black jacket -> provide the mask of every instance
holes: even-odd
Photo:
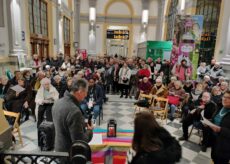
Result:
[[[96,105],[100,105],[100,107],[103,103],[103,96],[104,98],[103,93],[103,91],[101,87],[102,86],[100,86],[97,84],[96,84],[92,87],[94,88],[90,88],[89,86],[88,93],[88,94],[86,98],[86,101],[89,102],[90,97],[91,99],[91,94],[93,95],[94,103],[95,101]]]
[[[207,119],[212,119],[212,118],[214,114],[217,110],[217,106],[213,101],[209,101],[206,105],[205,103],[205,108],[203,109],[204,111],[204,117]],[[197,109],[195,113],[193,114],[194,116],[194,120],[199,121],[201,120],[201,114],[202,110],[197,107],[200,106],[201,100],[200,98],[199,100],[198,100],[193,104],[195,104],[195,108]]]
[[[230,112],[224,116],[222,120],[220,125],[221,129],[220,134],[219,132],[216,136],[215,134],[215,141],[212,147],[212,151],[211,154],[212,158],[218,158],[229,159],[230,161]],[[220,112],[216,112],[217,115]]]
[[[0,95],[5,95],[7,92],[9,88],[10,84],[8,82],[3,89],[3,85],[1,83],[0,85]]]
[[[55,81],[53,81],[52,85],[56,88],[59,94],[59,98],[62,98],[64,96],[65,90],[66,92],[67,87],[66,83],[61,81],[58,85]]]
[[[149,153],[144,152],[138,153],[137,154],[133,159],[131,163],[132,164],[172,164],[180,161],[181,156],[182,152],[181,147],[177,140],[169,134],[170,133],[163,128],[161,128],[158,133],[159,137],[162,141],[163,143],[163,147],[158,151],[156,151]]]

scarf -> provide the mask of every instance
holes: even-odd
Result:
[[[39,64],[39,60],[38,59],[34,59],[35,65],[38,66]]]

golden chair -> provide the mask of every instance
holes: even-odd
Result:
[[[149,106],[151,106],[153,98],[154,97],[150,94],[144,94],[140,93],[138,100],[139,101],[140,100],[147,99],[149,104],[151,105]],[[149,110],[149,108],[145,107],[140,107],[142,106],[135,105],[134,114],[134,118],[135,117],[135,113],[136,115],[137,111],[140,112],[142,110]]]
[[[162,120],[162,124],[164,119],[166,120],[166,125],[167,123],[168,107],[168,99],[166,98],[159,97],[155,97],[154,102],[151,108],[151,112],[153,112],[154,116],[159,117],[160,117],[160,119]]]
[[[15,118],[15,120],[13,126],[13,132],[17,132],[18,134],[20,144],[23,146],[23,143],[21,133],[20,127],[18,123],[19,122],[20,114],[20,113],[11,112],[7,111],[4,110],[4,115],[6,116]]]

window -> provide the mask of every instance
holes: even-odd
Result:
[[[35,54],[35,53],[39,55],[40,58],[49,56],[49,48],[48,29],[48,19],[47,15],[48,11],[47,4],[44,0],[28,0],[29,19],[30,31],[31,35],[30,39],[31,45],[31,55]]]
[[[210,63],[211,60],[214,55],[215,46],[216,40],[217,31],[218,27],[219,17],[221,5],[221,0],[200,0],[198,1],[197,2],[197,7],[196,14],[199,15],[203,15],[204,17],[203,31],[203,35],[209,35],[211,39],[207,41],[201,41],[199,55],[199,62],[203,61],[207,63]]]
[[[29,14],[30,28],[30,32],[34,34],[41,34],[45,36],[48,36],[47,13],[47,3],[41,0],[29,0]]]
[[[4,27],[4,15],[3,4],[3,0],[0,0],[0,27]]]

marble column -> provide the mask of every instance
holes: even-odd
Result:
[[[165,0],[158,0],[158,14],[157,29],[156,38],[157,40],[161,40],[163,39],[162,34],[164,19],[164,13],[165,3],[166,5]]]
[[[225,70],[226,75],[230,80],[230,16],[228,16],[228,24],[227,33],[226,44],[225,48],[223,52],[224,52],[224,55],[221,60],[221,65],[222,65],[224,70]]]
[[[60,8],[60,3],[59,5],[58,0],[55,0],[55,5],[56,3],[55,8],[55,18],[54,16],[55,22],[55,26],[54,28],[56,29],[52,29],[55,31],[56,36],[55,38],[56,48],[53,55],[54,55],[56,56],[59,51],[60,47],[59,39],[59,35],[62,35],[60,34],[59,33],[59,20],[60,10],[59,12]]]
[[[59,45],[58,43],[59,47],[58,45],[59,49],[59,53],[64,53],[64,49],[63,34],[63,17],[61,11],[62,10],[59,10],[59,14],[58,25],[58,29],[59,37],[58,35],[59,39],[58,38],[59,41]]]
[[[228,6],[230,5],[230,1],[228,0],[223,0],[221,6],[221,13],[220,15],[218,28],[216,45],[215,50],[215,56],[214,56],[221,64],[222,65],[227,77],[230,79],[230,11]]]
[[[88,49],[89,47],[88,51],[89,55],[96,55],[96,18],[94,22],[91,22],[89,19],[89,35],[88,33],[89,41],[89,45]],[[94,7],[96,11],[96,5],[97,1],[95,0],[89,0],[89,9],[90,10],[91,7]],[[89,15],[90,15],[90,11],[89,11]],[[96,12],[95,10],[95,14],[96,16]]]
[[[148,41],[147,40],[147,36],[148,24],[143,24],[143,22],[139,22],[141,23],[140,38],[140,42]],[[142,0],[142,13],[144,9],[145,10],[149,10],[149,6],[150,2],[149,0]]]
[[[80,38],[80,0],[74,0],[74,41],[77,45],[76,44],[74,48],[76,49],[79,48]]]
[[[20,0],[7,0],[6,3],[8,19],[8,23],[9,41],[9,48],[10,54],[9,56],[14,59],[12,60],[17,60],[19,64],[18,63],[19,68],[23,68],[26,67],[25,54],[24,50],[22,48],[22,36],[21,17],[21,4]]]

